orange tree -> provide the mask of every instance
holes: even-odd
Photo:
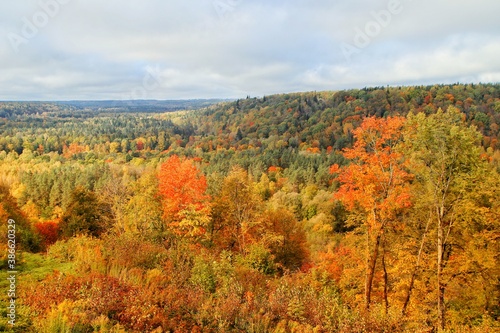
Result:
[[[158,175],[159,185],[159,193],[162,199],[163,217],[167,224],[174,232],[178,236],[198,239],[204,235],[209,221],[208,213],[209,211],[209,197],[206,193],[207,185],[206,178],[197,167],[191,159],[181,159],[177,155],[173,155],[161,165]]]
[[[388,308],[387,271],[385,266],[386,240],[385,234],[388,224],[396,220],[400,212],[411,205],[409,181],[412,177],[405,169],[405,163],[402,154],[397,151],[396,147],[401,140],[401,131],[406,119],[402,117],[377,118],[371,117],[365,119],[360,127],[353,131],[355,139],[354,147],[343,150],[343,156],[352,161],[349,165],[341,168],[337,165],[333,165],[330,171],[337,174],[340,187],[334,195],[336,199],[340,200],[351,213],[356,213],[356,219],[363,222],[358,226],[366,233],[366,269],[364,294],[366,310],[370,308],[373,283],[380,251],[382,248],[382,267],[384,279],[384,297],[386,308]]]

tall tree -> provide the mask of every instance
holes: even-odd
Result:
[[[365,289],[365,303],[366,309],[370,308],[374,277],[381,247],[383,252],[382,262],[385,282],[384,293],[386,308],[388,308],[387,285],[387,272],[385,266],[385,233],[389,223],[395,221],[399,212],[411,205],[409,186],[409,180],[413,177],[405,169],[405,163],[402,154],[395,149],[402,138],[400,133],[406,119],[399,117],[388,117],[387,119],[371,117],[365,119],[359,128],[353,132],[356,141],[353,148],[345,149],[342,155],[351,160],[351,164],[339,169],[338,165],[332,165],[331,172],[339,174],[337,179],[341,185],[334,197],[342,201],[349,211],[359,214],[363,222],[361,226],[364,230],[366,235],[366,266]]]
[[[476,170],[481,162],[479,145],[481,136],[474,127],[468,127],[465,123],[465,116],[452,106],[444,113],[440,108],[437,113],[427,116],[422,113],[415,115],[409,114],[404,136],[404,144],[409,156],[412,160],[417,179],[424,182],[426,190],[425,197],[432,212],[431,218],[434,224],[436,233],[437,261],[436,275],[437,281],[437,302],[438,326],[440,330],[445,328],[445,293],[446,287],[449,282],[445,276],[444,271],[451,257],[454,250],[453,236],[460,218],[457,209],[465,199],[466,193],[471,191],[476,180]]]

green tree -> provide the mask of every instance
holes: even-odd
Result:
[[[98,200],[96,194],[80,186],[75,189],[71,195],[70,203],[61,220],[60,228],[62,236],[67,237],[71,237],[80,234],[87,234],[98,237],[109,227],[112,219],[111,207],[107,204]]]
[[[445,270],[454,250],[453,236],[459,229],[460,217],[456,209],[464,202],[467,192],[472,191],[477,180],[476,171],[481,162],[479,146],[481,135],[474,127],[469,127],[464,123],[465,117],[455,108],[450,106],[445,113],[441,109],[435,114],[427,116],[422,113],[415,115],[409,114],[404,137],[404,144],[408,154],[413,162],[413,169],[418,179],[424,183],[426,192],[423,197],[427,202],[431,211],[436,234],[437,262],[436,274],[437,282],[437,303],[438,325],[439,329],[445,329],[445,291],[450,277]]]

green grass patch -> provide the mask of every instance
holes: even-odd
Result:
[[[68,262],[62,262],[58,259],[50,258],[42,254],[36,254],[25,252],[17,252],[16,281],[16,296],[18,297],[16,303],[16,323],[13,328],[8,322],[7,313],[7,307],[10,301],[9,293],[10,281],[6,279],[10,276],[9,271],[4,269],[0,271],[0,332],[24,332],[22,333],[34,332],[31,328],[31,317],[29,308],[22,305],[22,299],[19,298],[21,290],[28,284],[40,282],[55,271],[69,274],[72,270],[72,263]]]

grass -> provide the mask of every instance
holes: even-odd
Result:
[[[8,322],[7,313],[7,309],[10,299],[8,295],[10,282],[6,279],[11,275],[4,269],[0,271],[0,301],[1,305],[0,312],[0,332],[13,333],[21,332],[26,333],[31,331],[29,329],[31,321],[30,314],[27,308],[22,305],[22,299],[19,298],[19,292],[25,285],[40,282],[47,276],[55,271],[59,271],[65,273],[70,273],[72,270],[72,263],[65,263],[55,259],[49,258],[42,254],[36,254],[25,252],[17,252],[17,259],[18,261],[16,269],[18,273],[16,275],[16,292],[17,296],[16,307],[16,324],[13,328]]]

